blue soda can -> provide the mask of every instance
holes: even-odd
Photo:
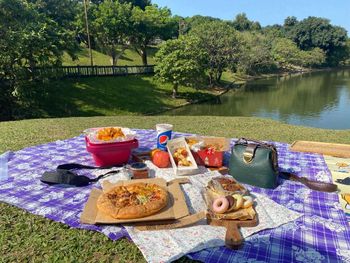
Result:
[[[156,125],[157,135],[157,148],[164,151],[167,151],[167,141],[171,139],[173,125],[169,124],[158,124]]]

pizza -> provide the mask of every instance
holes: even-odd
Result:
[[[168,192],[157,184],[143,183],[136,183],[128,185],[117,186],[100,195],[97,201],[97,208],[104,213],[118,219],[132,219],[145,217],[156,213],[166,206],[168,202]]]

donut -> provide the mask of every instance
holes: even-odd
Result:
[[[253,204],[253,198],[250,196],[244,196],[243,199],[244,199],[243,208],[247,208],[252,206]]]
[[[221,197],[216,199],[215,199],[213,203],[212,208],[215,213],[222,214],[226,212],[228,210],[229,206],[229,202],[225,197]]]
[[[234,198],[231,196],[229,195],[225,197],[228,201],[229,203],[229,207],[230,209],[233,205],[234,207],[235,202]]]
[[[234,197],[232,198],[236,199],[236,204],[234,210],[236,210],[240,209],[243,205],[244,200],[243,199],[242,195],[238,194],[236,194],[232,196]]]

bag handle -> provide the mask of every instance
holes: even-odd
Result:
[[[249,163],[254,157],[256,149],[256,148],[261,147],[268,148],[266,149],[271,149],[272,153],[272,160],[274,169],[277,173],[278,169],[277,150],[275,146],[264,142],[252,139],[249,139],[242,137],[236,142],[236,145],[240,144],[241,145],[247,146],[247,148],[244,157],[244,162]],[[253,143],[248,143],[251,142]]]
[[[287,172],[281,172],[281,174],[289,180],[299,182],[303,184],[309,188],[313,190],[325,192],[334,192],[338,191],[338,188],[336,184],[321,182],[310,180],[305,177],[300,177],[294,174]]]
[[[252,142],[258,145],[259,146],[264,146],[268,148],[271,148],[275,150],[275,146],[271,144],[260,141],[259,140],[249,139],[243,137],[237,140],[236,144],[249,144],[249,142]]]

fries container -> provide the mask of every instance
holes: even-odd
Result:
[[[191,148],[192,153],[197,163],[197,164],[206,166],[207,167],[223,167],[223,160],[224,152],[230,150],[230,141],[223,137],[213,137],[204,136],[200,137],[188,137],[188,139],[192,139],[197,140],[200,144],[196,144],[202,147],[195,146]]]
[[[169,141],[168,140],[167,147],[170,157],[170,159],[175,175],[179,176],[184,175],[190,175],[198,173],[199,170],[195,160],[187,143],[186,142],[184,137],[180,137]],[[188,160],[190,161],[192,165],[190,166],[177,166],[173,156],[176,150],[176,149],[180,148],[181,147],[185,148],[188,154],[187,159]]]
[[[138,148],[138,140],[136,139],[131,140],[127,141],[110,143],[98,144],[91,143],[88,137],[85,137],[87,151],[91,153],[96,165],[99,166],[103,166],[120,165],[124,164],[128,162],[130,158],[132,149]]]

